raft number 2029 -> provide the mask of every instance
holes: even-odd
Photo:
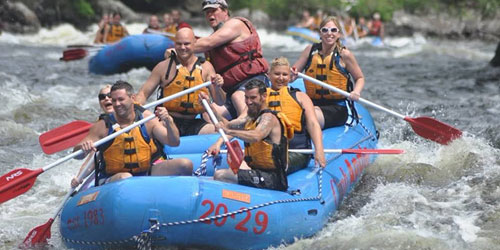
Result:
[[[201,206],[208,206],[208,210],[201,215],[199,219],[207,218],[213,215],[217,215],[224,214],[229,212],[227,207],[224,203],[220,203],[216,206],[213,201],[207,199],[202,201]],[[257,234],[261,234],[266,230],[268,223],[268,216],[266,212],[262,211],[257,211],[253,218],[255,222],[256,226],[252,228],[253,233]],[[248,232],[248,228],[246,227],[246,223],[252,219],[252,214],[250,210],[244,212],[245,217],[235,225],[235,229],[245,232]],[[223,226],[229,218],[236,219],[236,217],[233,213],[233,215],[224,217],[217,219],[213,220],[214,224],[219,227]],[[212,220],[207,220],[202,223],[211,224]]]

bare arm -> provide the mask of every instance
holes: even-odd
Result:
[[[104,120],[99,120],[99,121],[93,124],[89,131],[89,132],[85,138],[84,138],[75,146],[73,150],[74,152],[80,150],[81,148],[84,152],[85,153],[81,155],[74,158],[78,159],[82,159],[91,151],[96,151],[96,149],[94,145],[94,142],[98,141],[99,139],[104,138],[107,134],[107,128],[106,128]]]
[[[218,30],[209,36],[207,37],[203,37],[197,40],[194,47],[194,53],[200,53],[205,52],[224,44],[228,43],[234,40],[239,37],[242,33],[242,29],[241,25],[245,25],[239,20],[235,19],[230,19]]]
[[[95,167],[93,159],[95,154],[89,154],[80,168],[78,173],[71,181],[71,187],[75,188],[80,184],[81,184],[84,179],[93,171]],[[84,173],[81,172],[86,169],[88,170]],[[81,174],[81,178],[77,178],[80,176]],[[89,166],[88,168],[86,167]]]
[[[104,30],[103,43],[107,43],[107,39],[110,31],[110,25],[106,24],[104,28],[105,32]]]
[[[163,71],[162,69],[166,67],[167,67],[168,63],[171,59],[167,59],[157,64],[146,81],[142,86],[136,96],[136,101],[140,103],[138,104],[144,105],[149,97],[152,95],[156,88],[160,85]]]
[[[212,81],[213,84],[208,87],[211,96],[214,101],[217,105],[224,105],[226,96],[226,93],[222,90],[222,86],[224,82],[222,77],[220,75],[216,74],[214,69],[210,62],[206,62],[202,65],[203,69],[203,80],[204,82],[208,81]]]
[[[308,132],[314,145],[315,151],[315,160],[321,167],[325,167],[326,165],[322,135],[322,131],[318,121],[315,113],[313,104],[311,100],[305,93],[301,92],[297,92],[297,96],[301,105],[304,109],[305,114],[306,126]]]
[[[124,34],[125,36],[129,36],[129,33],[125,26],[123,24]]]
[[[157,139],[163,144],[171,146],[178,146],[180,143],[180,138],[178,129],[175,124],[172,117],[169,115],[167,110],[163,107],[159,107],[155,112],[157,117],[149,122],[147,123],[151,123],[153,136]],[[144,117],[146,117],[153,114],[150,111],[146,110],[143,114]]]
[[[310,52],[312,48],[312,45],[308,45],[303,51],[300,56],[298,60],[296,61],[292,67],[291,71],[292,73],[292,77],[291,81],[294,81],[297,77],[297,75],[298,73],[303,71],[305,66],[306,66],[307,60],[309,56]]]
[[[348,49],[344,49],[342,52],[342,58],[346,66],[346,68],[352,75],[355,81],[355,85],[353,90],[350,95],[350,99],[354,100],[358,100],[360,96],[362,90],[364,86],[365,82],[364,76],[360,67],[355,58],[354,54],[351,53]]]
[[[260,141],[269,136],[272,130],[275,126],[279,126],[278,121],[274,116],[275,115],[268,113],[264,113],[266,114],[261,115],[259,123],[256,128],[252,130],[248,130],[232,129],[228,127],[224,128],[227,134],[237,137],[248,143],[252,143]]]

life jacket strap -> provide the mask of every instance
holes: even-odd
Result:
[[[270,101],[268,105],[270,107],[277,107],[281,106],[280,101]]]

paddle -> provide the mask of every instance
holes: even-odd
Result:
[[[400,149],[324,149],[324,153],[328,153],[349,154],[399,154],[404,153],[404,150]],[[314,149],[288,149],[288,152],[291,152],[307,154],[313,154],[315,153]],[[223,153],[227,153],[227,150],[222,150],[219,152]]]
[[[51,232],[50,230],[51,226],[61,211],[64,205],[74,191],[75,191],[76,187],[70,189],[70,190],[63,199],[63,202],[61,203],[53,217],[52,217],[44,224],[38,226],[32,229],[28,234],[22,244],[22,246],[29,247],[33,247],[39,244],[47,244],[47,239],[51,238]],[[79,174],[78,179],[80,183],[83,177],[90,167],[94,161],[95,154],[87,160],[85,169]]]
[[[63,57],[60,58],[60,60],[65,61],[78,60],[83,58],[87,56],[91,52],[96,52],[102,49],[102,48],[97,47],[97,48],[84,49],[82,48],[74,48],[63,51]]]
[[[240,166],[243,160],[244,155],[240,145],[238,141],[234,141],[230,142],[222,128],[219,128],[218,133],[219,131],[219,133],[223,139],[229,152],[227,159],[228,164],[235,175],[237,173]],[[214,125],[218,123],[218,121],[215,115],[209,105],[205,99],[202,99],[202,102],[211,119],[214,124]]]
[[[424,138],[431,140],[444,145],[449,144],[453,140],[461,137],[462,133],[461,131],[449,125],[429,117],[421,117],[413,118],[404,116],[398,113],[364,99],[360,98],[358,102],[374,108],[388,113],[409,122],[415,133],[419,135]],[[349,98],[349,93],[344,91],[322,82],[314,78],[308,76],[302,73],[298,73],[299,76],[305,79],[344,96]]]
[[[38,175],[50,169],[83,153],[81,149],[68,155],[42,168],[36,170],[32,170],[23,168],[15,169],[0,177],[0,204],[24,193],[32,187]],[[155,115],[151,115],[136,122],[95,142],[94,145],[97,147],[115,138],[120,135],[129,131],[135,127],[145,123],[155,118]],[[158,100],[147,105],[150,107],[158,105],[207,86],[211,84],[211,82],[206,82],[196,86],[182,91],[167,97]]]
[[[68,45],[67,48],[101,48],[109,45],[103,44],[74,44],[72,45]]]
[[[44,153],[48,154],[52,154],[68,148],[72,147],[81,141],[87,134],[92,125],[93,124],[85,121],[77,120],[46,132],[39,136],[39,142],[41,146]]]

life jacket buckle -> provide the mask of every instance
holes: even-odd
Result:
[[[281,106],[280,101],[270,101],[268,105],[270,107],[277,107]]]
[[[191,102],[181,102],[180,105],[181,107],[186,108],[194,108],[194,104]]]
[[[316,79],[320,81],[326,81],[327,79],[327,75],[316,75]]]

